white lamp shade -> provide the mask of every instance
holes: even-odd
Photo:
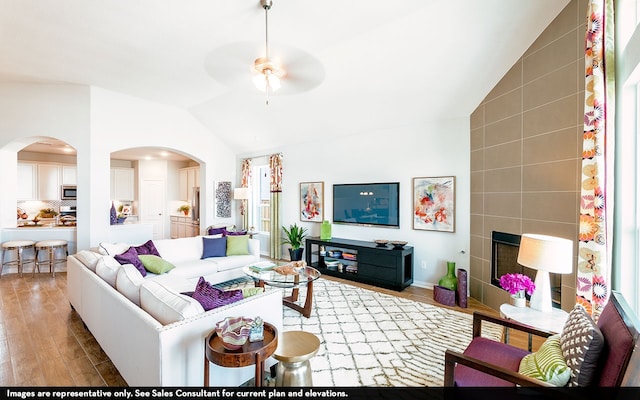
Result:
[[[249,199],[250,192],[249,188],[240,187],[242,188],[235,188],[234,191],[234,200],[244,200]]]
[[[573,264],[573,241],[567,239],[544,235],[536,234],[522,234],[517,261],[519,264],[536,270],[562,274],[571,273]]]

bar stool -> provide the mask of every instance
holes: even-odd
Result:
[[[34,263],[34,269],[35,267],[35,256],[31,256],[34,258],[25,258],[23,250],[34,249],[35,242],[28,240],[14,240],[2,243],[2,262],[0,265],[0,276],[1,276],[4,265],[16,265],[21,278],[23,275],[23,265],[30,263]],[[10,260],[5,262],[7,252],[11,253],[15,252],[15,260]]]
[[[273,357],[279,361],[276,368],[276,386],[312,386],[312,373],[309,361],[312,357],[316,355],[320,346],[320,341],[314,334],[302,331],[288,331],[283,333]]]
[[[35,276],[36,267],[40,273],[40,264],[48,264],[53,277],[55,277],[55,266],[58,264],[66,263],[68,254],[67,241],[63,240],[45,240],[35,243],[35,262],[33,272],[33,276]],[[64,258],[56,258],[56,250],[60,249],[64,250]],[[45,251],[47,254],[47,259],[43,261],[40,260],[39,255],[40,251]]]

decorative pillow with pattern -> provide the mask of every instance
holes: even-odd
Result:
[[[521,360],[518,373],[561,387],[568,383],[571,376],[571,371],[564,359],[560,345],[560,335],[553,335],[546,339],[537,352],[527,355]]]
[[[587,386],[591,384],[594,379],[598,366],[598,361],[604,345],[604,338],[601,332],[591,317],[581,305],[577,304],[569,314],[562,331],[560,338],[560,344],[564,358],[571,371],[571,378],[568,386]]]
[[[242,290],[234,290],[224,291],[214,287],[202,277],[200,277],[192,297],[200,303],[204,309],[206,311],[232,303],[243,299],[243,294]]]

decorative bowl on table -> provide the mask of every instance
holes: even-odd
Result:
[[[394,246],[395,249],[401,249],[409,242],[403,241],[393,241],[389,242]]]
[[[223,320],[218,322],[215,327],[215,332],[221,340],[224,347],[229,350],[238,350],[246,343],[250,335],[253,319],[242,317],[228,317]]]
[[[386,247],[389,242],[388,240],[374,240],[374,241],[378,247]]]

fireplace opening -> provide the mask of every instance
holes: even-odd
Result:
[[[492,231],[491,284],[500,288],[499,278],[503,275],[509,273],[520,273],[526,275],[535,281],[536,270],[525,267],[517,263],[517,258],[521,239],[521,235],[502,232]],[[550,278],[553,307],[559,308],[561,301],[561,274],[549,273]],[[527,296],[527,300],[531,296]]]

